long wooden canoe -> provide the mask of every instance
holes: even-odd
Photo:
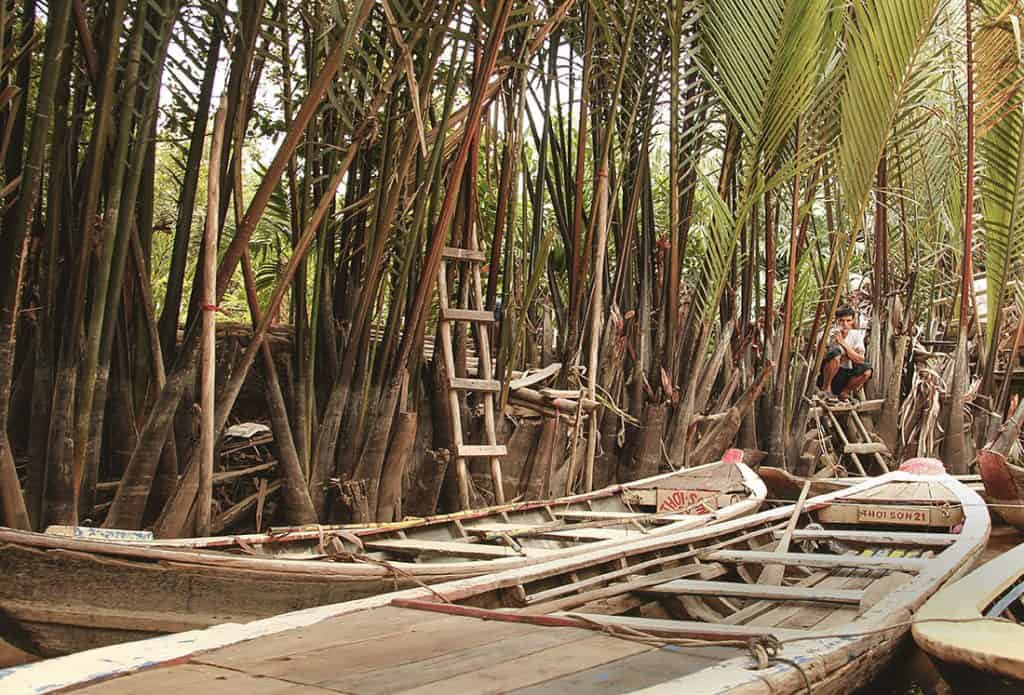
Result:
[[[958,576],[984,548],[991,525],[980,496],[948,476],[923,477],[896,471],[843,490],[746,517],[658,537],[644,537],[531,566],[290,614],[231,628],[224,627],[73,655],[50,663],[49,677],[33,665],[0,674],[0,684],[40,693],[125,675],[102,686],[104,695],[173,693],[184,685],[196,690],[303,688],[370,695],[389,693],[665,693],[850,693],[876,675],[909,639],[910,616],[945,582]]]
[[[940,590],[916,613],[913,634],[916,642],[936,663],[944,678],[959,692],[973,692],[997,695],[1024,692],[1024,543]]]
[[[303,608],[341,602],[403,588],[500,571],[614,545],[630,539],[659,536],[753,513],[766,496],[760,479],[743,463],[722,462],[555,500],[523,503],[412,521],[404,524],[358,529],[311,528],[278,533],[151,543],[116,543],[0,529],[0,634],[21,649],[43,656],[53,656],[109,644],[229,622],[246,622]]]
[[[983,448],[977,455],[978,467],[994,512],[1008,523],[1020,529],[1024,529],[1024,468],[1010,464],[1004,455]]]

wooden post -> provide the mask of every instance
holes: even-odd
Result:
[[[225,125],[226,99],[225,93],[216,114],[210,155],[207,216],[204,235],[201,304],[202,352],[200,377],[201,407],[199,484],[196,515],[196,533],[200,536],[209,535],[211,520],[213,463],[215,428],[215,331],[217,250],[219,197],[219,172]]]

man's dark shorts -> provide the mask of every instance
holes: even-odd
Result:
[[[865,373],[873,368],[866,362],[859,364],[855,364],[850,368],[841,367],[833,378],[830,391],[834,394],[840,394],[845,390],[850,380]],[[819,388],[823,388],[824,378],[823,374],[825,365],[834,358],[841,356],[843,353],[843,349],[837,346],[828,349],[825,354],[819,372],[816,383]]]

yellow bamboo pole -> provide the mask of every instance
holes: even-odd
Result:
[[[226,117],[226,94],[221,100],[215,119],[208,174],[208,200],[207,215],[204,235],[201,300],[202,304],[202,352],[200,377],[201,411],[199,485],[196,513],[196,533],[201,536],[210,535],[215,425],[215,336],[217,280],[217,247],[220,189],[219,172]]]

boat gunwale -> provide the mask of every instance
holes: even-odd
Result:
[[[45,550],[63,550],[147,561],[163,561],[202,566],[314,576],[328,578],[385,578],[405,574],[423,578],[467,574],[493,573],[548,561],[542,553],[534,556],[517,555],[511,548],[508,558],[451,562],[416,563],[390,559],[384,564],[347,561],[304,560],[229,554],[184,548],[176,548],[84,539],[23,531],[0,527],[0,544],[13,544]],[[645,534],[637,534],[638,538],[661,537],[740,517],[756,511],[764,501],[767,491],[760,479],[745,463],[730,463],[738,468],[749,493],[747,497],[705,515],[694,515],[694,519],[668,524],[648,530]],[[606,549],[624,542],[621,538],[581,543],[549,552],[564,557]],[[612,487],[614,494],[627,486],[636,487],[676,475],[682,470]],[[558,504],[562,502],[547,501],[539,504]],[[718,461],[708,466],[723,465]],[[375,529],[382,532],[393,529]]]

